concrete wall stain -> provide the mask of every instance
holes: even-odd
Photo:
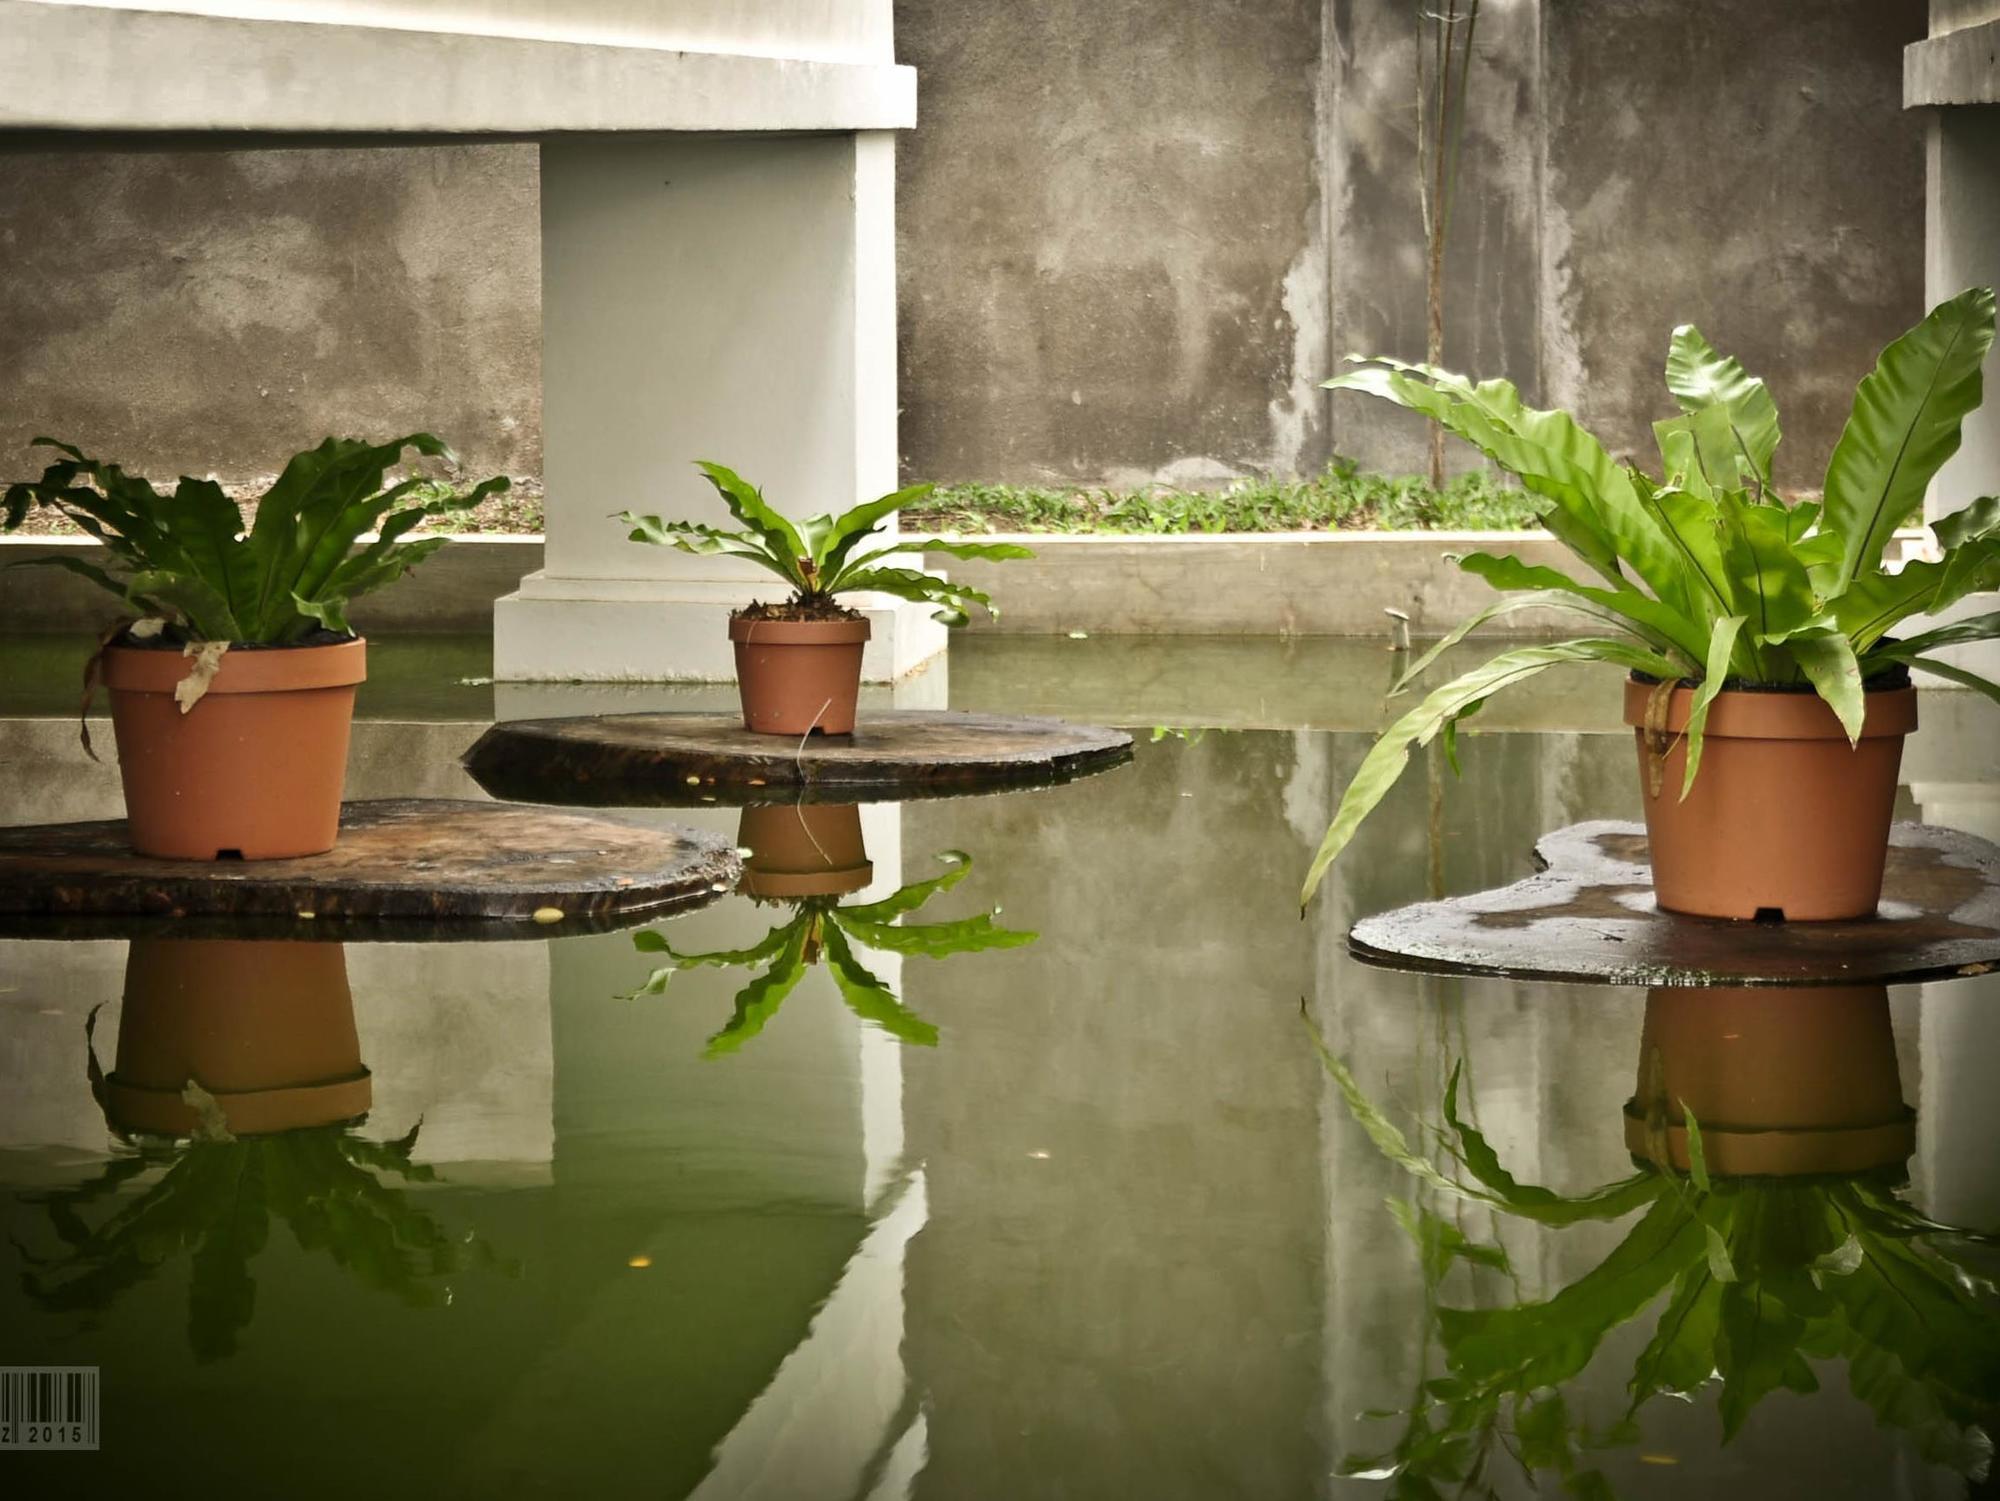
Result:
[[[1564,225],[1549,277],[1561,290],[1550,317],[1566,356],[1552,372],[1547,397],[1575,408],[1618,452],[1653,459],[1648,419],[1672,413],[1660,376],[1672,326],[1689,321],[1771,383],[1786,427],[1777,476],[1784,485],[1817,487],[1858,383],[1881,347],[1922,315],[1923,217],[1922,122],[1901,112],[1900,51],[1925,31],[1922,3],[1840,0],[1808,6],[1754,6],[1727,0],[1638,0],[1612,8],[1551,2],[1545,6],[1548,181],[1544,220]]]
[[[900,144],[899,195],[903,448],[910,471],[942,479],[1147,477],[1192,458],[1220,470],[1265,468],[1273,459],[1272,405],[1293,396],[1296,330],[1284,286],[1318,215],[1314,122],[1321,7],[1310,0],[1231,0],[1194,6],[1115,0],[1084,8],[1041,0],[1001,7],[904,0],[897,12],[899,58],[918,67],[920,127]]]

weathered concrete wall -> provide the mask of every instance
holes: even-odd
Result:
[[[1737,0],[1642,0],[1616,6],[1489,0],[1482,10],[1459,190],[1448,246],[1446,364],[1515,380],[1535,399],[1574,407],[1622,454],[1650,455],[1649,422],[1669,409],[1659,376],[1669,329],[1691,320],[1773,382],[1787,420],[1782,479],[1815,486],[1857,381],[1879,347],[1921,313],[1921,130],[1899,110],[1900,48],[1923,33],[1922,0],[1835,0],[1811,7],[1746,5]],[[1422,355],[1424,318],[1422,232],[1414,182],[1413,9],[1388,0],[1333,0],[1330,192],[1333,350]],[[1422,426],[1363,397],[1341,396],[1333,404],[1330,445],[1388,469],[1413,469],[1422,461]]]
[[[1547,143],[1543,229],[1546,397],[1577,410],[1619,448],[1651,457],[1650,417],[1672,412],[1660,378],[1670,328],[1688,320],[1772,383],[1787,433],[1778,464],[1780,483],[1817,487],[1858,383],[1880,349],[1922,313],[1923,140],[1921,122],[1901,112],[1901,47],[1924,35],[1925,8],[1914,0],[1832,0],[1808,6],[1735,4],[1733,0],[1636,0],[1614,7],[1554,3],[1544,6]]]
[[[0,154],[0,476],[40,469],[23,445],[40,432],[90,445],[95,453],[159,474],[215,472],[230,482],[273,473],[291,453],[333,433],[383,437],[424,427],[440,434],[478,471],[535,476],[541,471],[536,148],[519,144],[349,150],[68,152],[15,147]]]
[[[1331,313],[1329,374],[1347,354],[1380,352],[1421,359],[1425,353],[1427,264],[1419,193],[1414,87],[1418,6],[1387,0],[1331,0],[1328,177]],[[1527,386],[1538,385],[1542,329],[1539,266],[1540,6],[1529,2],[1483,6],[1475,35],[1477,62],[1468,85],[1460,176],[1446,240],[1446,363],[1483,374],[1506,374]],[[1330,403],[1330,447],[1391,471],[1418,472],[1426,466],[1428,428],[1393,407],[1357,394],[1321,397]],[[1469,449],[1456,444],[1448,453],[1455,467],[1475,462]]]
[[[1422,429],[1381,406],[1314,387],[1349,350],[1422,353],[1423,257],[1414,183],[1413,8],[1402,0],[1109,0],[1094,6],[897,0],[897,53],[920,70],[920,126],[899,142],[902,459],[912,476],[996,480],[1205,479],[1243,470],[1314,470],[1336,449],[1395,470],[1419,465]],[[1852,388],[1879,346],[1922,312],[1922,122],[1900,108],[1901,47],[1925,32],[1926,0],[1823,0],[1809,7],[1734,0],[1485,0],[1449,272],[1447,361],[1580,408],[1618,450],[1648,453],[1667,331],[1689,318],[1773,381],[1786,415],[1785,480],[1816,484]],[[20,468],[17,444],[38,429],[76,434],[148,468],[250,477],[326,431],[433,425],[480,467],[532,475],[540,466],[535,148],[499,145],[366,151],[56,153],[43,140],[0,151],[0,474]],[[1939,1],[1955,17],[1978,14],[1990,0]]]
[[[1046,6],[968,9],[910,0],[898,5],[899,53],[920,69],[920,121],[901,163],[904,452],[910,473],[952,479],[1184,477],[1237,469],[1313,469],[1336,449],[1391,470],[1421,465],[1423,428],[1378,403],[1311,392],[1340,354],[1423,354],[1424,254],[1415,178],[1414,8],[1401,0],[1257,1],[1189,8],[1137,0],[1051,17]],[[1830,0],[1807,7],[1701,0],[1584,5],[1556,0],[1488,0],[1482,9],[1447,270],[1447,364],[1514,379],[1536,398],[1579,405],[1617,451],[1650,455],[1650,422],[1669,406],[1658,376],[1670,327],[1691,319],[1773,381],[1787,416],[1786,481],[1816,485],[1856,382],[1880,345],[1922,313],[1921,128],[1900,109],[1901,47],[1925,31],[1925,0]]]
[[[918,68],[920,127],[900,144],[899,194],[903,447],[909,469],[933,477],[1082,479],[1294,464],[1319,446],[1312,378],[1324,363],[1324,281],[1315,123],[1320,61],[1320,6],[1313,0],[1232,0],[1185,7],[1149,0],[967,6],[959,0],[904,0],[897,6],[898,56]]]

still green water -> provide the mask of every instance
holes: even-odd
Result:
[[[1993,976],[1885,993],[1739,998],[1707,1024],[1767,1039],[1762,1068],[1783,1089],[1826,1061],[1787,1043],[1840,1016],[1849,1093],[1915,1109],[1914,1151],[1857,1172],[1695,1184],[1634,1164],[1625,1106],[1646,1088],[1646,992],[1393,975],[1354,964],[1343,935],[1365,911],[1518,878],[1542,829],[1636,811],[1624,736],[1559,730],[1467,737],[1464,782],[1412,772],[1301,922],[1298,877],[1367,738],[1348,729],[1198,730],[1180,723],[1120,770],[1054,791],[861,809],[871,881],[842,896],[769,903],[737,896],[645,931],[488,944],[322,946],[314,957],[167,942],[0,942],[0,1365],[96,1365],[103,1375],[99,1452],[0,1456],[6,1494],[577,1495],[822,1498],[1581,1496],[1954,1497],[1978,1494],[2000,1374],[1992,1251],[1947,1227],[2000,1228],[2000,987]],[[186,987],[241,991],[269,985],[205,1043],[252,1047],[273,1010],[369,1070],[366,1119],[224,1142],[121,1132],[133,1103],[104,1082],[139,1077]],[[2000,771],[1978,740],[1913,748],[1907,817],[1991,818]],[[432,739],[359,726],[361,792],[469,793]],[[114,787],[23,783],[0,816],[91,816]],[[737,815],[707,810],[677,817],[734,830]]]

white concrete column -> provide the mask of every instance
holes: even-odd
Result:
[[[1933,108],[1927,130],[1926,301],[1931,307],[1973,285],[2000,286],[2000,103]],[[2000,492],[2000,376],[1989,359],[1986,403],[1964,420],[1962,448],[1941,470],[1926,499],[1926,520],[1951,513],[1975,498]],[[1991,678],[2000,677],[2000,643],[1987,642],[1941,650],[1938,657]],[[2000,593],[1974,594],[1912,629],[2000,610]]]
[[[740,471],[789,516],[840,510],[896,488],[894,134],[861,131],[820,135],[549,139],[542,145],[546,566],[495,606],[495,660],[498,679],[733,679],[733,659],[724,628],[729,611],[754,599],[781,597],[782,584],[737,559],[700,558],[630,542],[612,514],[628,508],[728,525],[727,513],[692,464],[710,458]],[[855,600],[875,625],[863,676],[885,682],[912,672],[943,650],[946,635],[926,608],[868,595]]]

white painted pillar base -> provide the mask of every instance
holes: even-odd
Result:
[[[781,599],[783,589],[700,581],[583,580],[554,577],[546,569],[526,576],[517,592],[495,601],[494,633],[495,677],[501,681],[601,681],[734,682],[733,647],[725,635],[728,613],[758,598]],[[864,594],[843,601],[867,616],[873,632],[863,654],[863,680],[885,684],[907,678],[945,654],[948,629],[931,617],[933,607],[914,605],[886,596]]]
[[[726,527],[734,524],[693,463],[709,459],[735,468],[788,517],[839,511],[897,488],[893,133],[552,138],[542,145],[545,568],[495,605],[495,676],[501,680],[733,680],[726,616],[752,599],[782,599],[783,586],[739,559],[699,557],[631,542],[613,514],[627,509]],[[875,631],[863,667],[868,681],[894,681],[941,654],[947,637],[925,606],[861,598]]]

